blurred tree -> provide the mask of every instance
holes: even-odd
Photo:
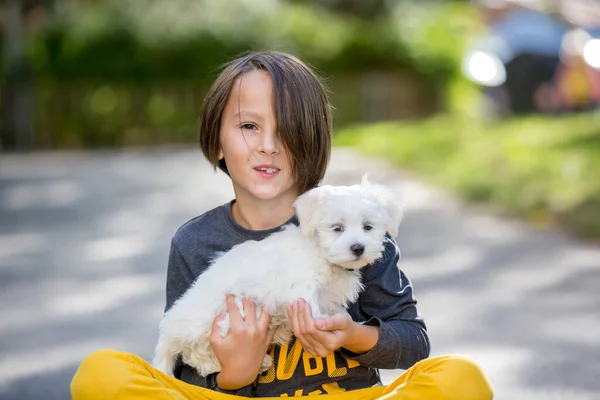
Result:
[[[374,20],[385,15],[391,8],[392,2],[388,0],[371,0],[367,1],[363,0],[288,0],[292,3],[309,4],[314,4],[316,3],[330,11],[353,16],[366,20]]]
[[[70,0],[0,0],[0,13],[5,17],[1,20],[3,31],[0,36],[2,43],[2,65],[0,71],[0,82],[1,86],[0,101],[0,147],[6,150],[27,150],[32,148],[34,144],[34,124],[35,102],[33,78],[34,74],[26,55],[26,41],[29,31],[39,28],[46,14],[55,4]]]
[[[1,126],[2,148],[9,150],[30,148],[33,143],[33,130],[32,117],[33,92],[24,56],[24,44],[23,13],[25,5],[23,0],[6,0],[1,4],[5,18],[5,22],[3,50],[3,68],[5,76],[2,89],[1,102]]]
[[[222,64],[243,52],[258,49],[288,50],[310,64],[326,77],[335,97],[337,125],[360,119],[375,120],[390,118],[424,117],[445,106],[445,92],[459,74],[463,39],[476,20],[468,4],[445,1],[421,2],[402,0],[363,2],[359,1],[243,0],[144,0],[124,2],[120,0],[55,0],[66,5],[56,12],[28,42],[26,54],[36,82],[38,111],[36,130],[38,143],[57,143],[118,145],[141,137],[138,133],[156,126],[168,133],[180,128],[182,121],[193,121],[197,109],[195,95],[200,95],[213,80]],[[157,123],[145,119],[148,110],[162,109],[163,99],[172,98],[174,112]],[[154,103],[151,92],[160,98]]]

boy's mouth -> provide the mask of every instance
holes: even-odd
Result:
[[[260,172],[265,172],[271,174],[278,172],[279,172],[279,170],[278,168],[270,167],[255,167],[254,169]]]
[[[266,165],[264,166],[260,166],[254,167],[254,170],[263,178],[272,178],[276,176],[277,176],[280,171],[280,169],[270,165]]]

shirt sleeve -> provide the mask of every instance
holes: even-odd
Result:
[[[428,357],[430,352],[430,343],[425,324],[417,309],[417,301],[413,295],[413,289],[411,281],[398,267],[400,252],[395,242],[388,237],[385,246],[384,254],[380,259],[363,269],[362,277],[365,288],[360,294],[358,300],[350,306],[349,312],[353,319],[367,325],[379,327],[379,338],[374,347],[366,353],[358,354],[343,348],[339,350],[345,358],[354,360],[367,367],[386,369],[408,369],[417,362]]]
[[[172,241],[170,250],[167,270],[166,293],[166,301],[165,312],[170,309],[177,299],[179,299],[192,284],[195,278],[193,273],[187,262],[186,262],[174,241]]]
[[[165,312],[170,309],[177,299],[179,299],[192,284],[195,279],[194,273],[191,269],[173,240],[171,244],[168,263],[166,290],[166,301]],[[184,364],[180,355],[176,361],[173,373],[176,378],[188,383],[220,392],[239,396],[252,397],[252,384],[235,391],[223,390],[216,386],[216,373],[205,377],[200,376],[192,367]]]

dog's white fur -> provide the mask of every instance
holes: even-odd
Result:
[[[211,326],[215,317],[226,310],[226,294],[233,294],[244,317],[241,299],[243,295],[268,309],[272,316],[271,327],[277,331],[272,342],[282,344],[291,339],[292,333],[285,306],[302,297],[312,307],[314,319],[345,310],[349,302],[355,301],[362,287],[359,269],[381,257],[387,232],[395,239],[402,216],[402,212],[391,191],[383,186],[372,184],[364,177],[361,185],[345,186],[323,186],[313,189],[298,197],[294,204],[300,227],[291,224],[261,241],[247,241],[218,256],[182,297],[177,300],[164,316],[160,324],[158,341],[153,362],[154,366],[168,375],[172,375],[176,357],[181,354],[184,362],[193,367],[203,376],[220,371],[220,365],[210,345]],[[225,318],[220,324],[221,336],[225,337],[229,330],[229,319]],[[364,253],[358,257],[350,247],[357,244],[364,246]],[[270,356],[266,355],[260,372],[271,366]],[[256,310],[259,318],[261,310],[260,305]]]

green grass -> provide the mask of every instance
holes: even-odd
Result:
[[[368,155],[382,157],[403,168],[412,171],[424,180],[455,192],[468,201],[488,204],[508,215],[518,217],[542,225],[559,225],[575,233],[591,238],[600,238],[600,112],[561,117],[531,117],[484,123],[443,116],[420,122],[391,122],[350,127],[337,133],[333,142],[338,146],[352,146]]]

